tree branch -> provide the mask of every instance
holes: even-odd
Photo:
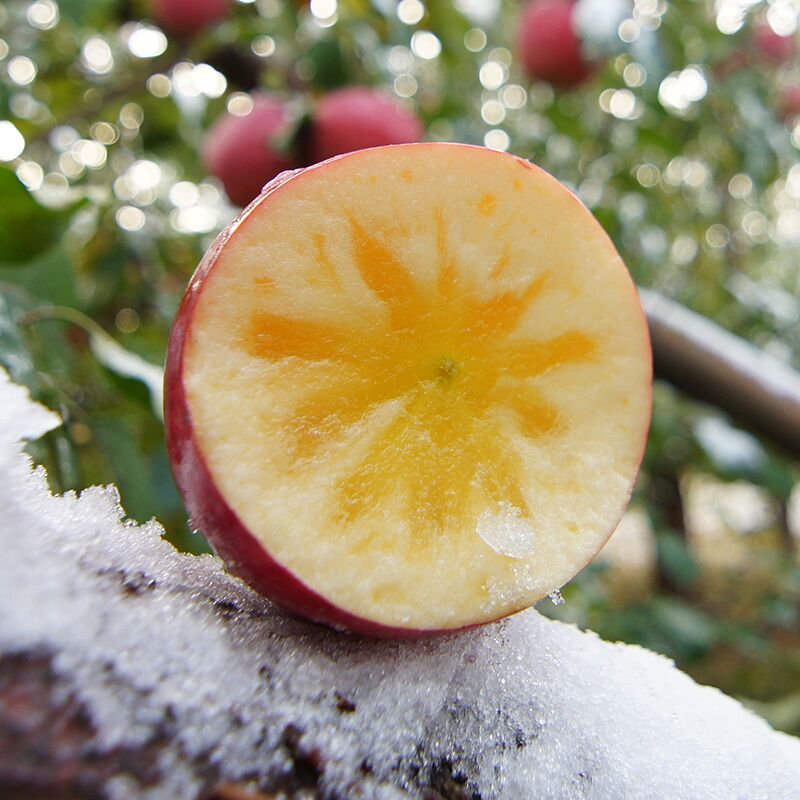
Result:
[[[753,431],[768,438],[794,457],[800,457],[800,374],[791,367],[720,327],[704,317],[652,291],[640,289],[640,295],[647,315],[652,343],[655,374],[693,397],[721,408]]]
[[[531,611],[481,629],[421,642],[380,642],[344,635],[289,616],[225,573],[216,559],[181,554],[165,541],[156,522],[138,527],[123,518],[114,489],[94,487],[79,496],[50,497],[44,473],[29,471],[15,438],[39,435],[58,423],[0,371],[0,732],[0,796],[30,800],[115,797],[251,800],[270,798],[474,800],[599,797],[725,800],[743,796],[795,800],[800,778],[800,741],[781,734],[721,692],[696,685],[664,658],[637,647],[610,644]]]

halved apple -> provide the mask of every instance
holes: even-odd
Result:
[[[214,243],[189,285],[171,334],[166,375],[166,427],[172,466],[192,519],[232,570],[259,591],[302,615],[359,632],[387,637],[418,636],[479,625],[521,609],[563,585],[591,559],[612,532],[629,498],[641,459],[650,417],[651,359],[646,325],[630,275],[605,233],[584,206],[552,177],[522,159],[477,147],[445,144],[410,144],[359,151],[277,178]]]

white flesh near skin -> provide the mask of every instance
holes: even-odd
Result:
[[[221,495],[274,559],[337,607],[383,624],[420,629],[454,628],[496,618],[529,605],[567,582],[603,544],[623,511],[638,469],[650,416],[650,352],[644,319],[628,272],[602,229],[575,197],[546,174],[512,157],[479,148],[439,145],[412,145],[363,151],[306,171],[284,185],[253,209],[228,241],[202,287],[188,335],[184,380],[198,444]]]

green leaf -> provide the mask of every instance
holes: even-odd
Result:
[[[658,559],[667,573],[679,584],[683,586],[688,586],[695,582],[699,576],[698,567],[687,547],[685,540],[676,533],[666,530],[658,530],[656,539]]]
[[[21,328],[21,320],[30,309],[31,299],[15,287],[0,282],[0,364],[7,370],[14,381],[25,385],[32,390],[38,389],[38,377],[28,345],[24,338]]]
[[[154,412],[160,419],[163,413],[163,368],[146,361],[137,354],[125,349],[114,339],[98,328],[89,331],[91,350],[100,363],[112,371],[119,375],[137,380],[144,384],[149,391]]]
[[[321,88],[329,90],[348,84],[348,73],[343,52],[339,40],[334,38],[326,38],[318,41],[308,50],[307,57],[314,66],[314,83]]]
[[[30,321],[57,319],[72,323],[83,329],[88,335],[91,352],[100,364],[119,376],[140,381],[148,390],[155,415],[161,420],[163,413],[163,368],[147,361],[137,354],[126,349],[108,334],[93,320],[76,309],[56,306],[45,306],[36,309],[28,315]]]
[[[61,16],[70,19],[74,22],[83,25],[89,25],[96,28],[101,27],[107,22],[115,11],[117,4],[116,0],[59,0],[59,11]]]
[[[13,172],[7,168],[0,168],[0,195],[3,199],[2,212],[0,216],[0,264],[18,264],[27,262],[44,253],[60,239],[72,215],[83,202],[76,204],[66,209],[56,211],[42,206],[36,201]]]
[[[31,313],[40,303],[24,289],[0,281],[0,365],[8,371],[14,381],[28,387],[34,399],[64,416],[64,407],[62,400],[65,396],[61,375],[71,370],[73,364],[65,355],[64,343],[59,336],[49,336],[43,341],[32,334],[27,322]],[[41,438],[28,444],[27,450],[37,463],[46,466],[51,486],[57,490],[79,487],[77,462],[65,427],[61,427]]]
[[[715,620],[711,617],[682,602],[663,597],[656,600],[651,607],[651,624],[660,630],[668,644],[665,650],[668,654],[683,661],[701,656],[716,642],[718,635]]]
[[[95,439],[106,458],[114,481],[119,488],[123,505],[127,515],[141,522],[145,521],[151,517],[153,512],[151,494],[152,490],[146,456],[141,450],[137,437],[135,427],[128,422],[115,416],[95,414],[91,419],[90,424]]]
[[[27,290],[38,301],[60,305],[73,306],[78,304],[75,289],[75,277],[72,263],[62,247],[54,247],[28,261],[11,266],[0,264],[0,282],[12,283]]]

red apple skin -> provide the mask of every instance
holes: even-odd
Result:
[[[285,133],[289,124],[289,116],[284,104],[266,94],[258,94],[253,97],[253,108],[246,116],[225,114],[217,120],[208,132],[203,148],[203,161],[207,171],[221,181],[229,198],[234,204],[245,206],[259,194],[263,186],[281,173],[297,166],[289,154],[279,153],[270,142]]]
[[[201,531],[231,573],[240,578],[253,589],[293,613],[340,630],[375,638],[398,640],[421,639],[473,629],[497,620],[486,620],[458,628],[424,629],[390,626],[352,614],[336,606],[305,584],[269,555],[227,502],[218,489],[197,443],[183,379],[185,347],[195,308],[205,283],[225,245],[240,227],[246,225],[252,211],[289,181],[313,170],[326,169],[341,158],[358,157],[350,153],[310,167],[284,172],[264,187],[261,193],[217,238],[206,253],[190,280],[170,332],[164,378],[164,413],[167,450],[173,474],[189,514],[191,527]],[[540,170],[535,165],[511,155],[504,156],[516,159],[525,169]],[[425,147],[453,146],[481,150],[478,146],[428,143]],[[645,388],[652,402],[652,368]],[[646,430],[641,444],[640,465],[648,439]],[[620,519],[630,497],[630,493],[619,512]],[[616,519],[603,544],[616,529]],[[636,294],[636,287],[630,278],[630,290]],[[642,309],[642,320],[646,330],[646,318]],[[583,207],[578,198],[573,196],[574,202]]]
[[[348,87],[331,92],[318,102],[313,118],[309,144],[309,158],[312,163],[323,161],[337,155],[371,147],[416,142],[424,137],[424,128],[418,119],[386,93],[365,87]]]
[[[225,19],[230,12],[230,0],[153,0],[152,5],[153,16],[161,28],[177,37],[188,37]]]
[[[764,23],[756,28],[754,34],[754,42],[757,52],[763,59],[776,65],[785,64],[794,58],[797,50],[795,38],[791,36],[782,36],[775,32],[768,24]]]
[[[534,0],[523,11],[519,21],[518,38],[518,51],[528,78],[542,80],[560,88],[576,88],[592,74],[595,66],[583,58],[580,41],[573,26],[574,0]]]

